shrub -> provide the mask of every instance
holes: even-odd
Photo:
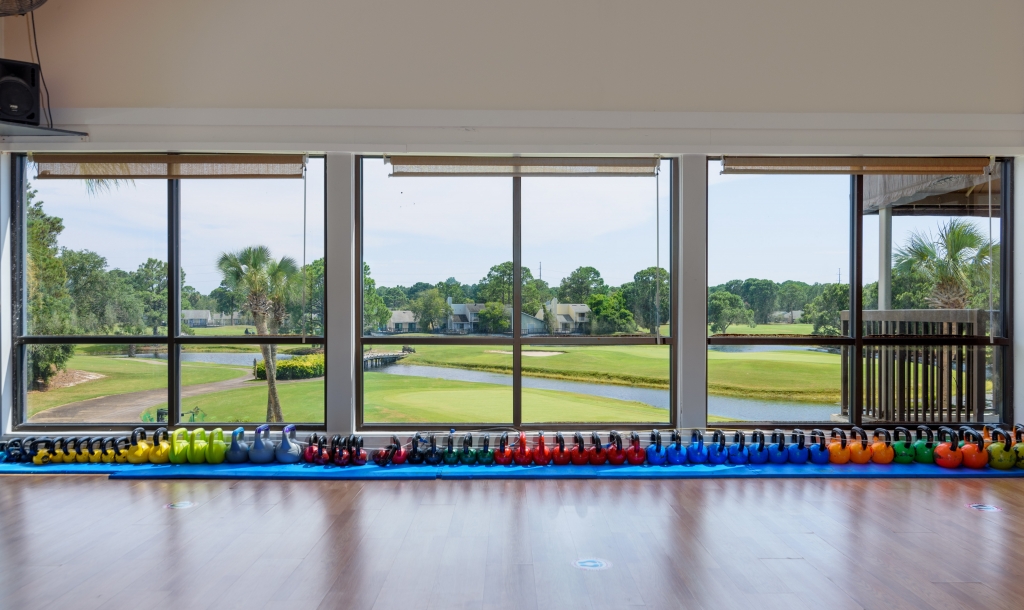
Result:
[[[325,376],[325,358],[323,354],[314,354],[305,356],[299,356],[284,360],[277,360],[277,380],[306,379]],[[266,380],[266,370],[264,361],[259,361],[256,367],[256,378],[260,380]]]

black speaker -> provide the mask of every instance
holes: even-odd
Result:
[[[39,68],[37,64],[4,59],[0,59],[0,121],[4,121],[37,126],[40,124],[40,115]]]

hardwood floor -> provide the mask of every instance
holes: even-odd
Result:
[[[346,609],[569,608],[807,608],[835,610],[850,608],[1019,608],[1024,590],[1024,480],[876,480],[500,481],[456,482],[120,481],[88,476],[0,476],[0,608],[104,608],[342,608]],[[610,569],[584,572],[571,564],[582,557],[611,561]],[[1000,506],[1002,512],[979,512],[964,506],[976,502]],[[193,508],[168,510],[165,503],[193,501]]]

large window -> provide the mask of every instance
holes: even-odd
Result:
[[[963,171],[905,173],[881,171],[864,175],[814,174],[791,160],[756,161],[754,173],[730,173],[727,159],[708,162],[708,416],[710,421],[873,424],[881,423],[1006,421],[1008,405],[1001,386],[1006,371],[1003,351],[1009,340],[1003,329],[1006,226],[1008,164],[980,159]]]
[[[359,166],[362,287],[360,352],[363,361],[358,422],[361,426],[442,426],[451,423],[537,427],[553,423],[605,422],[667,424],[673,420],[670,395],[671,329],[671,163],[650,164],[647,176],[496,176],[450,175],[396,176],[384,158],[362,158]]]
[[[164,173],[206,173],[202,178],[161,179],[141,174],[157,165],[137,155],[121,159],[65,158],[57,164],[16,157],[13,218],[22,246],[15,258],[15,317],[18,421],[23,428],[39,425],[89,426],[255,422],[324,423],[325,232],[324,159],[307,159],[292,155],[289,177],[274,177],[285,162],[267,157],[206,157],[191,169],[164,164]],[[218,158],[227,160],[227,178],[216,176]],[[79,178],[75,175],[99,171],[110,175]]]

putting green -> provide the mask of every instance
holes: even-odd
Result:
[[[811,335],[813,330],[813,325],[807,324],[793,323],[795,324],[762,324],[752,327],[743,324],[739,325],[730,325],[725,334],[732,335]],[[709,325],[708,334],[710,336],[716,334],[711,332]]]
[[[252,382],[252,386],[239,389],[210,393],[183,399],[181,407],[182,412],[190,411],[197,407],[205,414],[204,422],[227,423],[254,423],[266,421],[267,387],[265,382]],[[320,423],[324,421],[325,408],[323,379],[297,382],[278,382],[278,393],[285,421],[297,423]],[[146,410],[146,415],[153,417],[157,409],[166,409],[168,404],[164,403]]]
[[[727,352],[708,350],[708,388],[710,394],[737,397],[812,403],[835,404],[841,400],[841,358],[840,354],[802,350],[788,350],[753,352]]]

